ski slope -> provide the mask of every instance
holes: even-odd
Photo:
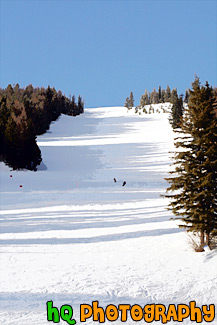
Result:
[[[199,306],[217,303],[217,251],[194,253],[189,245],[186,233],[178,227],[178,222],[170,219],[173,215],[166,209],[168,201],[160,195],[165,193],[167,185],[165,180],[171,167],[170,151],[174,150],[173,143],[174,134],[168,122],[168,114],[137,114],[122,107],[85,109],[84,115],[76,117],[63,116],[53,124],[48,132],[36,139],[42,152],[43,161],[37,172],[25,171],[12,171],[1,162],[1,167],[0,256],[0,324],[33,325],[53,324],[46,319],[46,302],[52,300],[57,308],[66,303],[73,306],[74,317],[79,325],[79,304],[90,304],[97,299],[100,306],[127,304],[143,306],[147,304],[187,304],[194,299]],[[84,324],[97,324],[91,318]],[[192,324],[187,318],[182,324]],[[130,318],[126,324],[135,324]],[[61,319],[60,324],[68,324]],[[217,318],[212,323],[217,324]],[[122,186],[124,180],[126,185]]]

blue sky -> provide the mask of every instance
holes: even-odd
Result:
[[[217,86],[217,0],[199,0],[153,0],[149,1],[143,0],[96,0],[49,0],[0,0],[1,5],[0,62],[0,85],[3,89],[9,84],[19,83],[22,88],[31,83],[34,86],[52,86],[68,95],[72,94],[84,96],[86,107],[111,106],[122,105],[132,89],[137,105],[146,88],[151,91],[160,85],[165,89],[168,83],[172,89],[177,87],[179,94],[185,92],[185,89],[190,87],[196,73],[204,84],[206,80],[213,86]]]

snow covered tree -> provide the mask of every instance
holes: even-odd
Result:
[[[210,245],[212,238],[217,235],[217,119],[214,107],[214,98],[212,89],[207,82],[205,86],[200,86],[199,78],[197,76],[192,84],[192,90],[190,90],[189,104],[184,115],[181,126],[180,135],[176,140],[175,146],[179,149],[175,154],[175,170],[170,173],[174,176],[166,179],[171,184],[166,192],[174,192],[170,195],[166,195],[170,200],[169,209],[171,209],[177,218],[184,222],[179,226],[187,229],[187,230],[200,235],[200,247],[202,251],[204,245]]]

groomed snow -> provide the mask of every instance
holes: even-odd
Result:
[[[0,324],[33,325],[52,324],[46,320],[46,302],[52,299],[56,308],[66,303],[73,307],[74,317],[79,325],[79,304],[90,304],[96,299],[103,308],[109,304],[137,304],[141,306],[148,304],[187,304],[194,299],[198,306],[217,303],[217,252],[194,253],[189,245],[186,233],[177,226],[178,222],[169,219],[173,216],[166,208],[168,201],[161,196],[165,191],[167,184],[164,178],[172,167],[169,151],[173,150],[173,132],[168,122],[168,114],[146,114],[138,115],[122,107],[104,108],[86,109],[83,115],[76,117],[61,116],[59,120],[51,125],[50,131],[38,138],[38,144],[41,148],[43,160],[38,172],[22,171],[12,171],[1,162],[1,171],[0,254]],[[85,324],[96,324],[91,318]],[[182,324],[192,324],[188,318]],[[135,323],[129,319],[126,324]],[[121,185],[126,180],[126,187]],[[63,320],[59,324],[67,324]],[[114,176],[118,182],[113,182]],[[216,318],[212,323],[217,324]]]

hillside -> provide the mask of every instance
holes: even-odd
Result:
[[[37,172],[25,171],[12,171],[1,162],[0,167],[1,174],[0,249],[1,254],[0,272],[3,276],[0,283],[1,317],[2,324],[35,325],[49,324],[46,319],[46,301],[53,300],[55,306],[70,304],[74,310],[74,317],[79,325],[79,304],[91,304],[93,300],[98,300],[100,306],[124,304],[138,304],[142,306],[146,304],[187,304],[194,299],[198,306],[217,303],[217,281],[216,274],[217,256],[216,251],[200,253],[194,253],[189,245],[186,233],[178,227],[178,222],[169,219],[173,216],[166,210],[167,200],[159,196],[165,192],[167,184],[164,178],[172,167],[169,151],[173,150],[173,132],[168,120],[168,114],[137,114],[122,107],[84,109],[85,113],[74,118],[62,115],[58,121],[52,124],[48,133],[37,137],[37,143],[42,153],[43,160]],[[182,324],[192,324],[187,318]],[[90,319],[86,324],[97,324]],[[136,323],[128,320],[127,325]],[[122,186],[125,180],[127,185]]]

